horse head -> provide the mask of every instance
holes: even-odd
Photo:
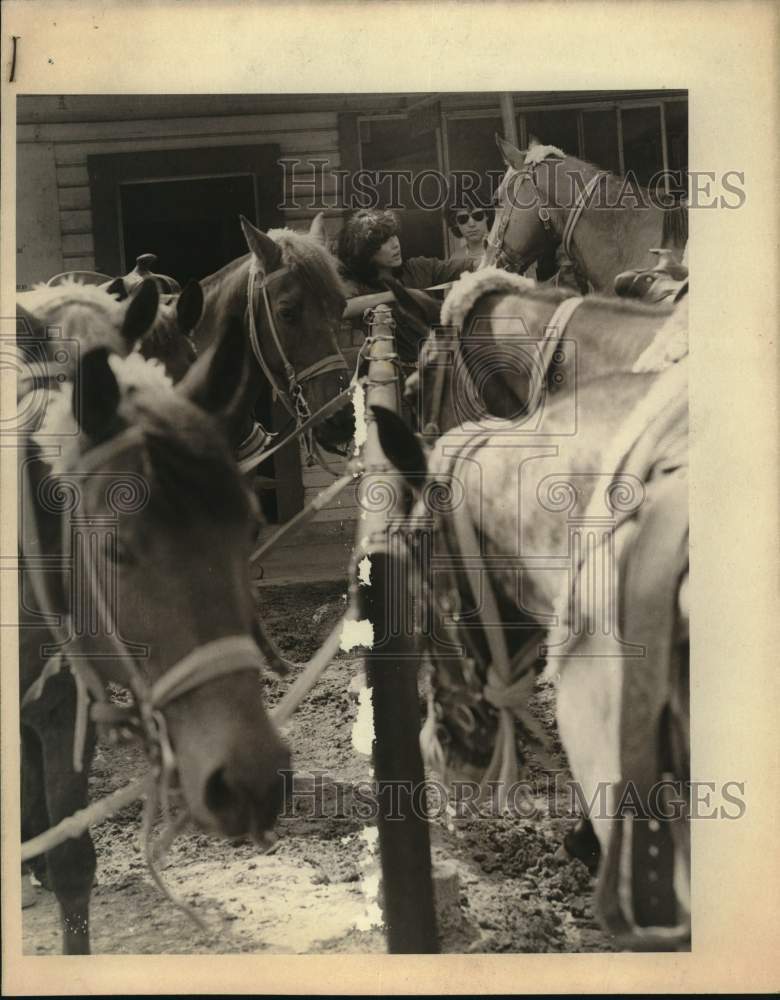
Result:
[[[72,399],[59,407],[59,425],[53,428],[54,412],[41,443],[52,433],[69,434],[63,455],[54,467],[46,496],[71,498],[80,519],[109,526],[94,531],[90,547],[72,546],[97,625],[80,633],[77,653],[95,667],[102,682],[116,681],[134,692],[139,718],[154,718],[161,749],[172,749],[175,775],[190,814],[199,825],[232,837],[249,833],[258,838],[272,823],[284,797],[281,770],[289,766],[289,754],[264,709],[258,669],[262,663],[254,638],[255,618],[246,554],[255,526],[253,501],[226,444],[248,389],[246,374],[231,363],[243,340],[243,330],[234,326],[211,357],[194,366],[188,379],[174,389],[160,367],[134,353],[123,359],[100,345],[81,353],[72,385]],[[78,617],[75,601],[71,601],[71,620]]]
[[[158,312],[153,327],[141,339],[138,349],[144,358],[154,358],[162,362],[168,375],[174,383],[178,383],[194,363],[197,357],[197,351],[192,340],[192,334],[200,319],[203,309],[203,293],[199,282],[191,280],[180,293],[160,292]],[[114,296],[121,302],[138,293],[143,282],[129,282],[127,278],[117,277],[104,286],[106,291]],[[155,279],[155,283],[160,289],[160,282]]]
[[[101,346],[118,355],[125,356],[133,349],[139,339],[151,329],[157,314],[160,296],[153,281],[145,281],[139,285],[134,295],[122,302],[104,289],[70,280],[66,280],[53,287],[41,286],[17,295],[17,347],[25,361],[46,364],[56,363],[67,378],[74,377],[79,356],[96,346]]]
[[[564,157],[563,152],[552,146],[532,145],[525,151],[518,150],[513,144],[496,135],[496,140],[507,168],[496,195],[497,208],[480,267],[501,266],[521,275],[537,260],[560,242],[561,236],[553,225],[551,209],[555,210],[555,169]]]
[[[264,232],[242,217],[241,224],[251,254],[249,287],[254,298],[251,308],[250,339],[254,355],[265,377],[291,414],[299,420],[315,413],[348,387],[350,374],[338,343],[338,335],[347,294],[338,271],[336,260],[324,244],[321,221],[315,223],[314,233],[303,234],[287,229]],[[351,406],[345,406],[316,427],[314,435],[323,447],[333,449],[348,442],[354,434],[354,416]]]

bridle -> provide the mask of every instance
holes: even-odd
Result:
[[[488,237],[486,246],[496,252],[496,265],[521,275],[538,258],[538,253],[519,255],[504,245],[505,236],[513,213],[518,206],[514,197],[518,188],[523,182],[528,181],[534,193],[537,215],[547,235],[557,236],[550,212],[545,205],[536,177],[536,168],[539,164],[530,164],[519,170],[514,170],[507,176],[506,187],[509,206],[503,206],[499,218],[495,238]],[[571,259],[574,231],[591,195],[607,175],[607,171],[599,171],[591,177],[583,189],[578,191],[574,204],[566,220],[560,239],[564,254]]]
[[[32,560],[22,552],[22,560],[31,580],[38,607],[57,642],[40,675],[24,694],[21,705],[22,709],[41,697],[47,680],[59,673],[63,666],[69,666],[76,685],[77,701],[72,763],[75,771],[82,772],[88,720],[106,725],[112,739],[140,737],[163,788],[167,789],[176,771],[175,756],[168,737],[164,709],[174,701],[206,683],[231,673],[248,670],[263,671],[264,664],[258,647],[248,634],[233,634],[197,645],[152,683],[148,681],[139,662],[119,635],[103,589],[98,582],[98,554],[92,551],[85,567],[89,591],[101,628],[101,640],[109,645],[111,652],[100,657],[121,664],[125,683],[135,699],[131,705],[115,705],[108,698],[106,683],[91,664],[89,650],[84,648],[72,624],[71,612],[60,613],[43,577],[47,559]],[[94,472],[108,459],[143,444],[143,429],[133,425],[110,440],[82,454],[77,474]],[[23,522],[31,551],[42,553],[29,464],[27,462],[22,501]],[[136,510],[141,508],[149,496],[127,477],[118,487],[126,491],[121,509],[133,510],[127,498],[138,493]],[[62,552],[68,552],[70,540],[68,518],[62,517]],[[59,497],[66,497],[70,489],[60,481]],[[66,587],[70,565],[64,565]],[[67,656],[55,649],[68,646]],[[39,485],[39,493],[46,483],[45,478]]]
[[[292,270],[290,266],[284,265],[268,273],[261,271],[254,257],[250,263],[247,286],[247,301],[249,336],[253,354],[261,370],[271,386],[275,398],[279,399],[295,422],[295,436],[303,436],[309,459],[319,459],[318,452],[309,432],[303,432],[304,426],[314,417],[304,394],[304,384],[319,376],[334,371],[349,371],[341,352],[330,354],[297,372],[287,356],[277,329],[267,287]],[[286,386],[282,385],[263,353],[256,324],[256,299],[258,291],[262,296],[267,323],[284,371]],[[253,466],[268,457],[267,453],[247,451],[248,440],[244,440],[239,447],[246,454],[242,463],[242,471],[246,466],[247,460],[252,460]],[[272,436],[268,435],[265,439],[258,442],[262,448]]]

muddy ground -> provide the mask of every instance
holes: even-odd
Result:
[[[341,653],[285,730],[304,791],[293,799],[292,814],[277,823],[278,840],[268,854],[247,839],[232,843],[195,831],[184,832],[170,850],[164,876],[169,888],[201,917],[208,930],[200,930],[187,915],[160,894],[144,864],[140,838],[140,804],[132,805],[93,831],[98,857],[97,883],[92,897],[92,947],[95,954],[350,953],[386,950],[376,898],[379,870],[375,849],[376,829],[356,818],[348,806],[355,787],[370,780],[370,759],[352,745],[358,700],[348,686],[363,667],[354,654]],[[540,783],[535,816],[525,819],[492,818],[457,822],[437,807],[431,827],[443,952],[585,952],[613,950],[609,937],[598,928],[592,912],[593,881],[582,863],[560,857],[562,838],[574,821],[549,816],[556,793]],[[259,607],[268,629],[286,655],[300,662],[311,656],[345,610],[344,586],[337,583],[263,587]],[[25,954],[58,954],[60,933],[55,899],[43,889],[33,890],[34,904],[23,912]],[[136,748],[99,746],[92,777],[92,797],[101,797],[141,774],[145,763]],[[553,736],[558,765],[565,767],[552,722],[552,691],[541,690],[536,708]],[[276,703],[294,678],[266,680],[268,704]],[[321,782],[316,797],[307,795],[306,775]]]

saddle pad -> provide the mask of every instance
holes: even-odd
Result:
[[[677,662],[683,652],[675,645],[678,585],[688,565],[688,483],[685,469],[658,477],[648,486],[647,497],[627,545],[622,548],[619,566],[620,635],[626,642],[644,647],[644,655],[623,658],[619,743],[621,782],[614,792],[617,802],[630,794],[639,811],[638,816],[631,807],[625,816],[614,818],[610,843],[599,878],[596,902],[598,914],[608,928],[657,945],[685,942],[689,935],[688,914],[679,910],[676,888],[689,877],[687,860],[675,847],[687,842],[683,832],[674,828],[687,822],[683,815],[670,820],[653,814],[654,808],[667,809],[668,802],[655,803],[651,791],[670,769],[670,734],[666,722],[674,684],[684,665]],[[686,780],[690,775],[678,773],[688,762],[675,762],[674,779]]]
[[[466,318],[471,310],[484,295],[495,292],[522,293],[532,290],[537,287],[535,281],[494,267],[487,267],[475,272],[464,272],[453,285],[442,306],[441,325],[462,329]]]

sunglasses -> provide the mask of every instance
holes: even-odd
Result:
[[[483,222],[486,218],[486,212],[481,209],[477,209],[470,212],[463,211],[456,214],[455,220],[458,225],[463,225],[471,218],[476,222]]]

